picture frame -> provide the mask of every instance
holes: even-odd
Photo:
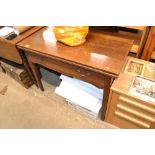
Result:
[[[137,96],[145,100],[150,101],[155,103],[155,81],[151,80],[138,76],[136,76],[133,80],[133,81],[129,90],[129,93],[133,95]]]
[[[145,63],[141,61],[139,61],[132,59],[128,59],[128,61],[125,68],[124,73],[128,73],[127,74],[135,76],[135,75],[139,76],[143,76],[145,68]]]

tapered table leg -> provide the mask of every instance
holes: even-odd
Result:
[[[30,76],[36,86],[38,87],[37,83],[33,75],[27,60],[25,55],[23,51],[21,50],[19,50],[19,53],[23,61],[24,66],[26,70]]]
[[[39,88],[43,91],[44,91],[44,89],[41,81],[40,72],[38,66],[36,64],[29,61],[29,64],[31,68],[37,82]]]
[[[103,89],[104,89],[103,97],[102,104],[102,117],[101,115],[102,118],[100,119],[104,120],[105,119],[105,115],[106,113],[108,100],[110,92],[110,87],[112,83],[111,80],[111,78],[107,78],[106,83]]]

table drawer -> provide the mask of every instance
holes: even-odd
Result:
[[[144,101],[138,101],[134,99],[129,98],[125,96],[121,96],[120,94],[118,101],[115,112],[116,121],[118,118],[126,120],[128,122],[132,123],[138,127],[143,128],[150,128],[153,123],[154,125],[155,121],[155,105],[147,103]]]
[[[31,62],[40,64],[57,72],[59,72],[63,74],[75,77],[84,81],[89,82],[101,88],[103,88],[107,83],[111,83],[108,81],[111,81],[111,77],[108,76],[101,73],[96,72],[86,68],[80,66],[80,65],[73,63],[68,63],[67,61],[54,58],[51,58],[34,54],[35,53],[28,53],[26,54],[28,58]]]

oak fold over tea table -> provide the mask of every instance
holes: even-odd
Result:
[[[19,43],[17,47],[25,52],[27,58],[35,78],[40,89],[44,90],[41,80],[40,71],[38,67],[38,64],[48,68],[59,73],[69,76],[91,83],[100,88],[104,89],[104,94],[102,104],[102,119],[104,119],[110,88],[112,83],[115,78],[117,78],[122,69],[124,65],[130,49],[131,49],[133,41],[132,40],[124,39],[112,36],[105,34],[101,31],[94,30],[90,30],[86,39],[86,42],[82,45],[74,47],[71,47],[58,42],[54,39],[54,35],[51,27],[45,27],[30,36]]]

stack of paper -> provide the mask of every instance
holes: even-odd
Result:
[[[4,27],[0,29],[0,37],[4,37],[5,38],[9,35],[14,32],[14,29],[10,27]]]
[[[102,106],[102,104],[103,90],[96,87],[88,83],[81,81],[77,79],[68,77],[63,75],[60,76],[60,77],[62,80],[61,84],[55,89],[55,93],[65,98],[66,98],[67,101],[76,107],[80,108],[78,109],[83,109],[83,111],[87,111],[88,113],[97,117]]]

